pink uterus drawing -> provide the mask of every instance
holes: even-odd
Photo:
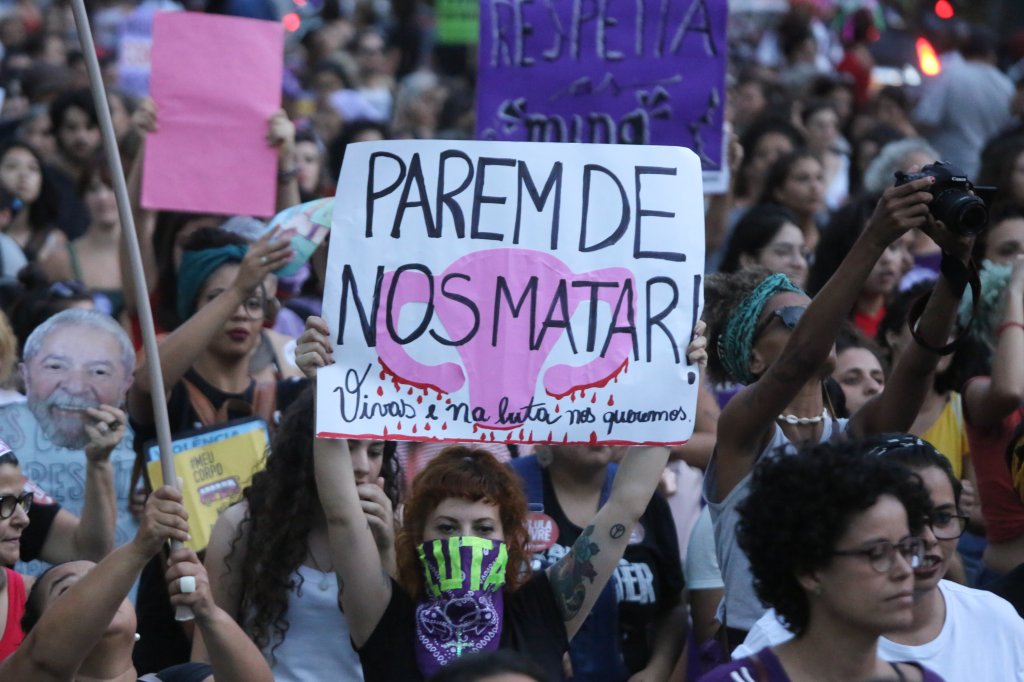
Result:
[[[572,287],[573,282],[597,282],[616,285],[596,287],[597,299],[614,311],[627,279],[634,289],[631,304],[635,306],[636,288],[633,273],[626,268],[614,267],[576,274],[558,258],[546,253],[523,249],[496,249],[471,253],[454,261],[443,273],[434,275],[434,314],[444,328],[435,332],[452,340],[464,339],[472,330],[475,321],[471,308],[453,298],[457,296],[472,300],[479,310],[479,326],[472,338],[456,348],[462,363],[444,362],[431,366],[411,357],[388,333],[386,301],[395,271],[385,273],[381,288],[381,305],[376,324],[377,352],[381,362],[397,381],[450,394],[468,385],[469,405],[485,409],[488,419],[477,421],[477,425],[492,428],[511,428],[519,426],[498,421],[501,398],[507,398],[506,414],[529,404],[536,393],[538,377],[548,356],[566,331],[563,327],[548,327],[536,350],[530,350],[530,296],[526,297],[517,317],[513,317],[507,298],[496,296],[497,276],[505,277],[512,302],[517,304],[532,277],[536,277],[536,310],[533,314],[534,336],[538,336],[563,281],[569,321],[580,304],[590,300],[592,287]],[[544,371],[543,388],[550,396],[561,397],[580,389],[602,384],[623,367],[633,346],[628,333],[614,334],[603,357],[599,354],[606,341],[608,326],[597,326],[592,360],[580,366],[557,364]],[[403,272],[394,292],[390,315],[396,328],[403,306],[414,302],[426,303],[430,297],[428,280],[421,272]],[[622,327],[635,317],[624,301],[614,325]],[[573,335],[577,351],[586,354],[587,330],[580,328]],[[491,345],[496,299],[500,303],[498,345]],[[441,281],[453,272],[466,277],[451,278],[444,288],[452,297],[441,295]],[[439,343],[426,332],[413,343]],[[551,316],[560,322],[563,313],[559,305]]]

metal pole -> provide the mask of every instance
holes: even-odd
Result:
[[[166,485],[177,486],[177,475],[174,467],[171,435],[157,341],[138,239],[133,217],[124,174],[88,17],[83,0],[72,0],[72,6],[79,38],[87,66],[92,94],[100,127],[105,155],[110,169],[120,220],[123,238],[127,244],[142,336],[147,362],[163,479]],[[189,607],[178,607],[176,614],[176,620],[191,620],[193,615]],[[181,543],[174,543],[173,548],[177,548]]]

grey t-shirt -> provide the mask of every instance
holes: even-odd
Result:
[[[715,488],[717,461],[713,456],[706,473],[704,485],[704,495],[711,513],[714,530],[716,552],[725,587],[725,596],[719,607],[718,620],[729,627],[749,631],[767,610],[754,591],[749,561],[736,540],[736,528],[739,518],[737,506],[749,493],[752,474],[748,473],[721,501]],[[763,458],[795,453],[795,448],[785,435],[780,426],[776,424],[775,432],[767,447],[759,454],[756,461],[760,462]],[[846,430],[848,419],[826,420],[819,442],[825,442],[832,438],[834,427],[841,433]]]

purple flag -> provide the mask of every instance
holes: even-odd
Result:
[[[725,79],[727,60],[726,26],[728,10],[726,0],[642,0],[614,2],[610,0],[481,0],[477,134],[480,139],[678,145],[698,153],[705,173],[722,170]]]

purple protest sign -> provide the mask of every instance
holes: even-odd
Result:
[[[481,0],[477,121],[477,136],[482,139],[520,141],[552,141],[674,145],[690,148],[700,157],[704,173],[722,171],[725,80],[727,61],[726,29],[728,9],[726,0],[640,0],[614,3],[607,0]]]

